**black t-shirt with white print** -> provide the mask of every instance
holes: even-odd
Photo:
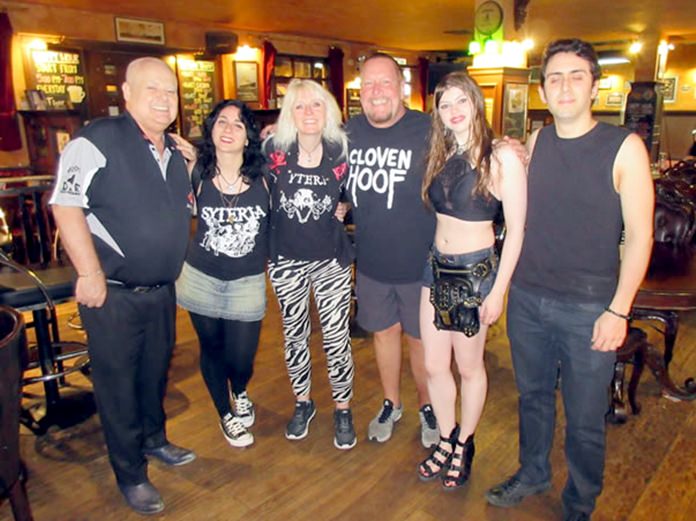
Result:
[[[343,224],[334,217],[335,211],[344,189],[347,175],[347,163],[339,148],[324,141],[322,159],[317,167],[309,168],[298,166],[298,148],[296,142],[288,151],[278,150],[271,138],[263,147],[267,157],[272,187],[271,248],[271,260],[279,256],[294,260],[325,260],[333,258],[341,258],[344,230]]]
[[[261,176],[251,182],[249,188],[238,195],[222,195],[211,179],[201,180],[200,192],[197,197],[198,219],[196,232],[190,245],[187,260],[188,264],[200,271],[219,280],[233,280],[243,277],[259,274],[264,272],[268,255],[269,194]]]
[[[360,272],[378,281],[395,284],[416,282],[420,280],[435,230],[435,217],[433,212],[428,210],[421,199],[421,187],[426,165],[426,156],[430,126],[430,118],[422,112],[407,110],[404,116],[392,126],[387,128],[374,128],[363,115],[351,118],[346,125],[350,142],[349,164],[350,168],[347,191],[353,204],[352,210],[356,229],[357,267]]]

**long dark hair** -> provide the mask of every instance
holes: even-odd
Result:
[[[421,194],[424,201],[429,204],[428,190],[434,179],[442,170],[446,162],[457,150],[457,142],[452,132],[446,129],[439,114],[438,110],[442,96],[447,89],[455,87],[463,91],[471,102],[473,108],[470,133],[469,147],[466,151],[469,160],[478,172],[478,177],[473,191],[486,199],[491,197],[488,187],[491,179],[491,158],[493,151],[494,132],[485,117],[484,98],[478,84],[465,72],[451,72],[441,80],[435,89],[433,106],[431,115],[432,121],[430,136],[430,145],[427,157],[427,168],[423,181]]]
[[[218,103],[204,121],[202,132],[203,140],[198,147],[198,163],[201,173],[201,179],[211,179],[217,174],[217,162],[215,146],[212,137],[212,130],[222,110],[230,106],[238,107],[240,113],[240,118],[246,129],[248,143],[245,147],[243,153],[243,163],[241,169],[241,174],[247,183],[261,175],[265,160],[261,152],[261,143],[260,134],[252,111],[242,102],[235,99],[227,99]]]

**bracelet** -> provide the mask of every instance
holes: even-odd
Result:
[[[77,277],[80,278],[87,278],[96,275],[103,275],[103,271],[101,270],[96,270],[95,272],[84,274],[78,274]]]
[[[617,312],[612,309],[608,306],[604,307],[605,311],[613,315],[628,321],[632,320],[632,316],[630,314],[626,315]]]

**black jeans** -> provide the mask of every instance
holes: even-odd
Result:
[[[198,336],[201,350],[200,359],[201,372],[217,411],[221,418],[231,412],[229,396],[229,384],[234,393],[238,394],[246,390],[247,385],[253,374],[254,361],[258,346],[261,325],[261,321],[246,322],[213,318],[190,312],[191,320]]]
[[[565,450],[568,467],[568,479],[562,496],[565,510],[592,513],[596,498],[602,491],[605,451],[605,417],[609,404],[609,389],[616,357],[614,352],[601,352],[590,349],[594,322],[603,311],[604,303],[579,304],[563,302],[534,294],[513,286],[509,293],[507,323],[516,381],[519,393],[519,421],[520,469],[517,476],[525,483],[534,484],[551,481],[549,454],[552,447],[556,413],[555,388],[560,367],[560,386],[566,418]]]
[[[146,293],[135,293],[126,289],[109,286],[106,301],[101,308],[79,307],[80,314],[87,333],[94,391],[111,464],[119,483],[125,485],[139,484],[147,479],[147,462],[143,454],[143,448],[156,448],[167,443],[163,402],[166,388],[168,368],[175,340],[175,302],[174,285],[170,284]]]

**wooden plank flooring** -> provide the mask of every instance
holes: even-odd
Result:
[[[319,521],[330,520],[428,521],[443,520],[540,521],[561,519],[560,494],[566,477],[562,429],[558,428],[552,458],[554,475],[551,491],[529,499],[516,509],[505,510],[487,506],[483,497],[484,491],[517,468],[517,403],[508,345],[503,325],[495,326],[485,355],[489,374],[489,399],[476,437],[477,451],[470,485],[455,493],[441,490],[438,483],[420,483],[414,468],[427,453],[420,445],[415,389],[404,360],[403,385],[404,415],[391,441],[383,445],[365,441],[367,425],[380,406],[382,397],[370,339],[353,339],[356,374],[353,409],[359,444],[351,451],[337,451],[333,446],[332,406],[316,319],[313,324],[314,398],[319,409],[307,439],[293,443],[283,437],[283,428],[294,407],[283,360],[280,319],[273,297],[269,294],[269,312],[264,324],[255,373],[249,392],[257,406],[256,443],[249,449],[232,449],[220,434],[216,416],[198,369],[198,344],[185,312],[179,314],[177,347],[172,363],[166,406],[169,415],[168,434],[173,442],[195,449],[199,459],[185,467],[170,469],[152,463],[149,476],[162,493],[167,508],[158,518],[169,520]],[[646,370],[638,393],[643,412],[621,426],[609,426],[605,489],[593,518],[597,521],[696,520],[696,404],[663,399],[651,374]],[[117,491],[107,459],[97,417],[76,427],[37,438],[24,430],[21,436],[22,455],[29,469],[28,492],[36,520],[97,521],[142,519],[126,507]],[[696,315],[682,317],[682,326],[672,370],[678,383],[696,372]],[[90,387],[88,381],[72,376],[73,391]],[[12,519],[8,503],[0,504],[0,519]],[[63,322],[75,307],[62,305]],[[64,328],[66,336],[79,334]]]

